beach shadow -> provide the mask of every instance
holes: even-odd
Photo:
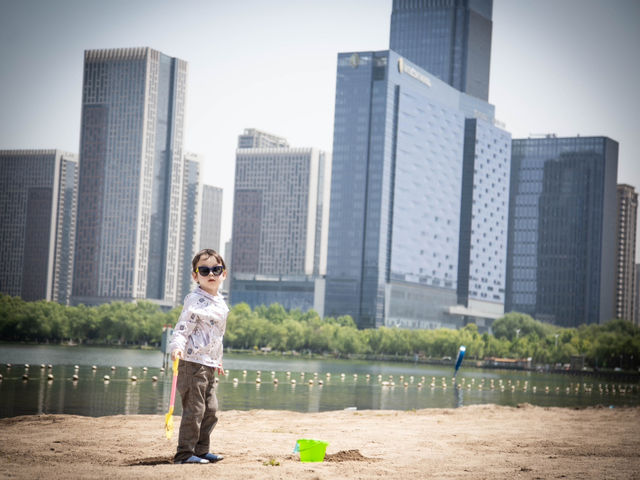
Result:
[[[132,461],[126,464],[126,466],[151,466],[160,465],[173,464],[173,457],[153,457],[137,460]]]
[[[364,457],[359,450],[355,449],[353,450],[346,450],[331,454],[326,454],[324,460],[326,462],[342,462],[355,461],[376,462],[382,459]],[[151,466],[173,464],[173,457],[153,457],[130,461],[124,465],[126,466]],[[285,459],[298,461],[297,456],[290,455]]]

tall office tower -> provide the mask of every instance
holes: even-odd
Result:
[[[27,301],[43,299],[67,304],[71,293],[73,266],[73,249],[76,223],[78,170],[77,155],[56,150],[0,150],[0,246],[0,292],[14,296],[18,296]]]
[[[313,148],[274,147],[270,148],[243,148],[248,129],[240,139],[236,154],[235,192],[232,239],[232,262],[230,296],[232,304],[246,302],[252,306],[279,303],[288,309],[296,308],[306,310],[313,308],[321,312],[323,296],[321,275],[325,272],[326,257],[326,217],[328,213],[328,189],[330,162],[325,153]]]
[[[633,322],[636,326],[640,326],[640,264],[635,264],[635,270],[636,280],[634,296],[634,305],[636,306],[635,311],[635,316]]]
[[[617,228],[616,269],[615,296],[615,317],[620,318],[634,322],[636,315],[635,311],[638,307],[635,301],[636,282],[637,282],[635,263],[636,228],[637,220],[638,196],[633,186],[620,184],[617,187]]]
[[[224,261],[228,271],[233,271],[232,258],[232,239],[230,239],[225,242],[224,252],[222,253]],[[223,295],[226,295],[227,300],[228,298],[229,287],[230,281],[230,277],[228,273],[226,280],[223,283],[221,287],[223,291]]]
[[[340,53],[338,58],[325,312],[328,316],[351,315],[360,328],[374,328],[382,325],[421,328],[457,327],[470,320],[484,326],[503,313],[510,147],[510,134],[494,126],[494,108],[486,102],[461,93],[392,51]]]
[[[199,248],[212,248],[221,254],[221,225],[222,211],[223,189],[219,187],[208,185],[203,185],[202,196],[202,210],[200,218],[200,225]]]
[[[527,313],[539,320],[567,327],[573,327],[588,323],[602,323],[614,317],[615,311],[616,191],[618,143],[606,137],[588,137],[560,138],[550,135],[543,138],[513,139],[508,245],[506,310]]]
[[[412,62],[460,91],[484,100],[488,100],[492,33],[492,0],[393,0],[390,34],[390,49],[405,57]]]
[[[245,129],[243,133],[239,136],[238,143],[238,148],[288,148],[289,144],[285,138],[280,137],[255,129]]]
[[[223,255],[227,268],[232,269],[232,263],[231,265],[232,255],[232,239],[230,239],[226,242],[225,243],[225,247]]]
[[[195,284],[192,277],[192,259],[198,249],[198,240],[200,228],[200,219],[202,183],[200,178],[201,160],[199,155],[189,152],[184,152],[181,218],[181,226],[179,258],[180,293],[178,299],[182,299],[191,291]]]
[[[80,151],[79,203],[73,293],[73,303],[97,304],[117,300],[127,301],[146,298],[168,306],[175,304],[180,290],[179,261],[183,163],[182,145],[187,65],[184,61],[169,57],[148,47],[85,51]]]

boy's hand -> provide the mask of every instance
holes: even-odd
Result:
[[[217,367],[217,369],[218,375],[225,376],[225,371],[223,367],[221,366]]]
[[[171,358],[174,362],[176,359],[177,358],[184,359],[184,357],[182,351],[178,350],[175,350],[171,352]]]

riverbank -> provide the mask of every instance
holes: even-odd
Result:
[[[268,410],[224,411],[212,437],[213,451],[224,456],[224,460],[214,465],[174,465],[170,463],[177,441],[179,417],[175,419],[176,431],[171,441],[164,437],[164,417],[160,415],[111,416],[95,418],[64,415],[26,416],[0,419],[0,478],[126,478],[151,479],[189,476],[193,479],[222,478],[233,480],[290,478],[303,479],[421,479],[425,478],[466,479],[606,478],[611,479],[640,479],[640,457],[637,452],[640,408],[605,408],[571,409],[534,407],[526,404],[517,408],[481,405],[452,409],[429,409],[413,411],[372,410],[302,413]],[[293,449],[298,438],[315,438],[329,442],[325,463],[300,463]]]

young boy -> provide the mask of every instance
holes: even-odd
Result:
[[[226,277],[226,269],[222,257],[213,249],[204,249],[197,253],[192,261],[192,277],[199,286],[185,297],[183,309],[170,342],[171,360],[179,359],[177,388],[181,395],[183,410],[179,433],[177,451],[174,457],[174,463],[191,463],[204,464],[221,460],[221,456],[209,452],[210,435],[218,420],[217,414],[218,404],[214,388],[215,371],[224,376],[222,363],[223,349],[222,341],[226,326],[226,321],[229,309],[218,291],[222,282]]]

